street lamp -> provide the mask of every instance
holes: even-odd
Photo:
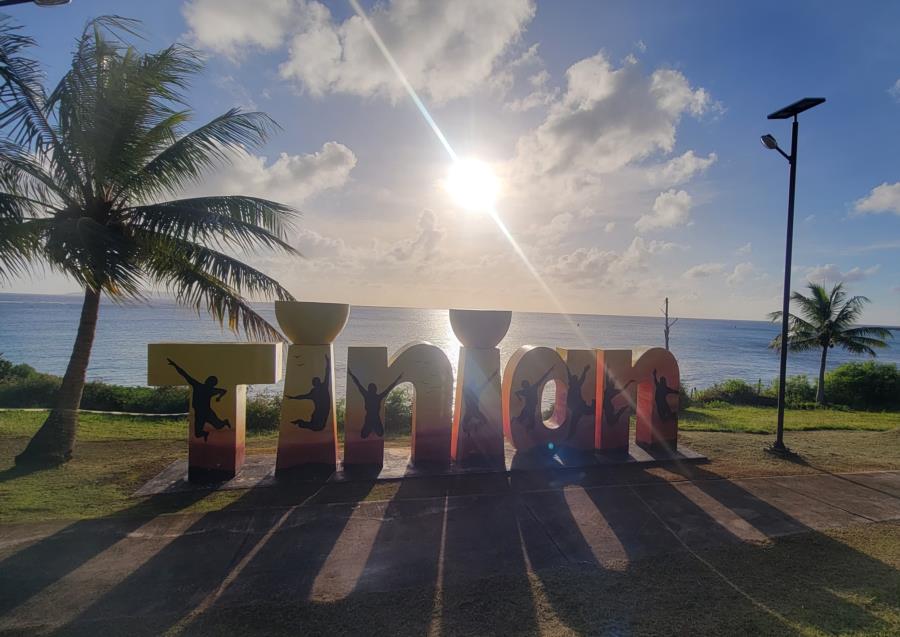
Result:
[[[777,151],[790,163],[788,211],[784,279],[782,321],[780,359],[776,441],[769,450],[775,453],[787,456],[790,452],[783,442],[784,411],[788,341],[792,248],[798,137],[798,114],[825,102],[825,98],[805,98],[768,115],[768,120],[793,118],[791,151],[789,155],[780,148],[775,138],[770,134],[763,135],[760,139],[766,148]]]

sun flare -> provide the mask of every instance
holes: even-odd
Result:
[[[467,210],[485,212],[493,208],[500,190],[500,182],[489,165],[477,159],[463,159],[455,162],[451,167],[445,182],[445,188],[457,204]]]

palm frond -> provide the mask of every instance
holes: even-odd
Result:
[[[145,201],[148,197],[179,192],[188,184],[198,182],[208,168],[231,160],[235,153],[243,152],[244,147],[254,147],[265,142],[270,132],[277,128],[277,124],[268,115],[258,112],[246,112],[233,108],[204,125],[185,135],[161,152],[133,175],[123,187],[116,191],[114,198],[117,202],[129,198],[136,201]]]
[[[286,240],[287,234],[297,213],[293,208],[264,199],[242,196],[220,196],[185,199],[130,208],[123,211],[127,221],[139,228],[156,234],[220,245],[224,243],[246,250],[257,248],[275,249],[293,255],[299,254]]]
[[[25,220],[0,216],[0,280],[7,280],[27,273],[33,265],[40,261],[43,257],[41,249],[43,236],[46,230],[47,220]]]
[[[172,292],[178,302],[198,310],[205,309],[221,324],[227,323],[229,329],[236,331],[240,327],[250,339],[275,338],[283,340],[281,334],[251,307],[245,295],[258,295],[286,300],[293,299],[292,295],[271,277],[231,257],[201,245],[187,241],[174,241],[169,237],[160,238],[148,233],[140,238],[147,247],[145,269],[150,281]]]

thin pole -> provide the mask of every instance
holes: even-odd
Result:
[[[787,451],[783,438],[787,354],[788,350],[788,336],[791,280],[792,245],[794,217],[795,189],[798,142],[798,122],[795,114],[792,126],[792,139],[790,159],[790,172],[789,193],[784,280],[781,339],[777,422],[776,439],[773,448],[777,451]]]
[[[668,296],[665,299],[665,348],[668,352],[669,348],[669,332],[670,328],[669,323],[668,309],[669,303]]]

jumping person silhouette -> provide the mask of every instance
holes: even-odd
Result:
[[[480,396],[494,378],[498,375],[498,370],[494,372],[477,390],[470,387],[464,387],[463,395],[465,406],[461,425],[464,432],[468,435],[488,422],[486,418],[480,409]]]
[[[305,428],[314,431],[320,431],[324,429],[331,411],[330,376],[330,358],[326,355],[325,362],[324,382],[318,377],[312,378],[312,387],[308,393],[285,397],[293,400],[311,400],[314,406],[309,422],[299,418],[291,422],[301,428]]]
[[[218,379],[215,375],[208,376],[203,383],[195,379],[168,357],[167,362],[188,382],[192,389],[191,405],[194,412],[194,435],[207,441],[210,432],[205,429],[205,424],[209,424],[218,430],[224,427],[231,428],[231,425],[227,419],[220,419],[210,405],[211,399],[215,396],[217,403],[228,392],[224,389],[216,387]]]
[[[584,400],[582,396],[582,387],[589,369],[591,365],[585,365],[580,377],[571,373],[570,369],[566,365],[566,370],[568,378],[568,387],[566,393],[566,403],[567,411],[566,418],[563,424],[569,423],[569,432],[566,439],[570,439],[574,436],[578,424],[583,416],[594,414],[596,403],[595,399],[590,406]]]
[[[616,412],[613,402],[616,396],[623,392],[635,380],[630,380],[622,387],[617,386],[610,374],[608,370],[605,370],[604,391],[602,406],[602,412],[605,422],[610,425],[616,425],[623,413],[629,409],[631,405],[625,405]]]
[[[521,381],[521,389],[514,392],[524,403],[523,407],[519,415],[514,419],[524,425],[528,430],[532,430],[535,425],[535,415],[538,409],[539,397],[537,392],[552,371],[554,366],[551,366],[535,384],[530,384],[528,380]]]
[[[384,399],[402,379],[402,372],[383,392],[379,393],[375,383],[371,383],[365,388],[349,368],[348,373],[364,399],[365,411],[366,413],[363,427],[360,434],[363,439],[367,438],[373,430],[379,438],[384,436],[384,427],[381,418],[381,407]]]
[[[657,378],[657,370],[653,369],[653,376],[655,391],[654,396],[658,414],[663,421],[667,421],[672,420],[675,416],[668,404],[667,400],[667,396],[671,394],[679,394],[678,389],[668,388],[666,379],[664,376]]]

